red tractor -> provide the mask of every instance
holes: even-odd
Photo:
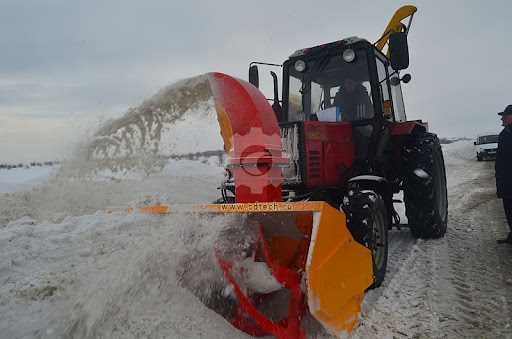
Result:
[[[400,76],[399,72],[409,66],[407,35],[416,7],[404,6],[396,13],[379,41],[373,44],[363,39],[355,37],[296,51],[281,65],[252,62],[249,71],[249,82],[259,88],[258,64],[282,67],[282,99],[279,101],[277,76],[273,71],[274,89],[273,109],[280,127],[283,151],[290,163],[282,169],[283,177],[282,191],[283,201],[324,201],[345,213],[353,237],[372,251],[373,260],[374,288],[382,283],[386,270],[388,251],[388,230],[401,222],[395,209],[393,195],[402,191],[409,228],[415,238],[439,238],[445,234],[447,227],[447,197],[445,167],[440,143],[436,135],[428,131],[428,124],[419,120],[407,121],[400,84],[410,82],[410,74]],[[223,197],[220,202],[229,203],[237,200],[233,182],[229,180],[222,185]],[[400,22],[410,16],[408,26]],[[380,51],[388,44],[388,55]]]
[[[274,96],[272,108],[259,89],[258,62],[250,66],[248,83],[221,73],[210,73],[208,77],[228,161],[227,178],[221,186],[222,198],[215,203],[194,208],[201,213],[230,214],[229,223],[214,244],[215,259],[223,274],[223,279],[195,285],[197,275],[193,261],[206,255],[185,257],[179,275],[184,286],[188,288],[209,307],[221,314],[239,329],[256,336],[273,335],[282,339],[306,338],[306,329],[301,322],[308,312],[332,334],[348,333],[357,326],[365,289],[380,286],[386,273],[389,229],[401,222],[394,208],[394,195],[402,191],[409,227],[414,237],[437,238],[445,235],[447,224],[447,195],[444,162],[439,140],[423,121],[407,121],[402,97],[401,84],[410,82],[410,75],[400,76],[399,71],[407,68],[409,63],[407,36],[416,7],[404,6],[396,12],[381,38],[374,44],[359,38],[351,38],[297,51],[281,65],[282,69],[282,99],[279,101],[277,75],[271,71],[274,81]],[[155,206],[157,213],[173,211],[170,207]],[[388,44],[386,55],[381,51]],[[410,17],[407,25],[401,22]]]

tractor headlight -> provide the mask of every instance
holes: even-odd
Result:
[[[354,61],[356,55],[354,50],[352,49],[345,49],[342,56],[344,61],[348,63]]]
[[[294,65],[296,71],[300,72],[304,72],[306,69],[306,63],[302,60],[297,60]]]

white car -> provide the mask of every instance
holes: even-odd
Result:
[[[496,155],[498,144],[498,135],[494,134],[484,135],[478,136],[474,143],[478,162],[486,159],[494,159]]]

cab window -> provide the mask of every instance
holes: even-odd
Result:
[[[386,72],[386,68],[384,62],[378,57],[376,57],[376,63],[378,76],[380,96],[382,101],[382,109],[384,118],[390,121],[394,121],[393,114],[393,104],[391,99],[387,73]]]
[[[374,114],[366,51],[362,50],[356,52],[353,60],[349,62],[344,60],[340,51],[330,54],[319,56],[309,60],[303,60],[306,64],[305,71],[299,72],[294,66],[294,62],[290,63],[289,70],[290,78],[289,82],[288,115],[289,121],[317,119],[321,121],[355,121],[373,118]]]
[[[402,93],[401,86],[398,80],[396,85],[390,86],[395,118],[396,122],[403,122],[407,120],[406,116],[405,111]],[[390,78],[399,77],[399,74],[395,71],[389,65],[388,70]],[[391,80],[390,83],[394,83]]]

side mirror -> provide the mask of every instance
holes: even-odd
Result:
[[[405,74],[400,80],[402,80],[400,81],[406,84],[410,82],[412,78],[410,74],[409,73]]]
[[[397,77],[399,76],[394,76],[390,78],[390,83],[392,87],[397,86],[402,82],[406,84],[410,82],[412,78],[410,74],[406,74],[401,78]]]
[[[391,65],[394,70],[402,70],[408,68],[409,64],[409,56],[407,38],[407,33],[403,32],[396,32],[389,35],[389,53],[390,57]]]
[[[249,69],[249,83],[250,83],[256,87],[259,88],[259,73],[257,65],[251,65]]]

